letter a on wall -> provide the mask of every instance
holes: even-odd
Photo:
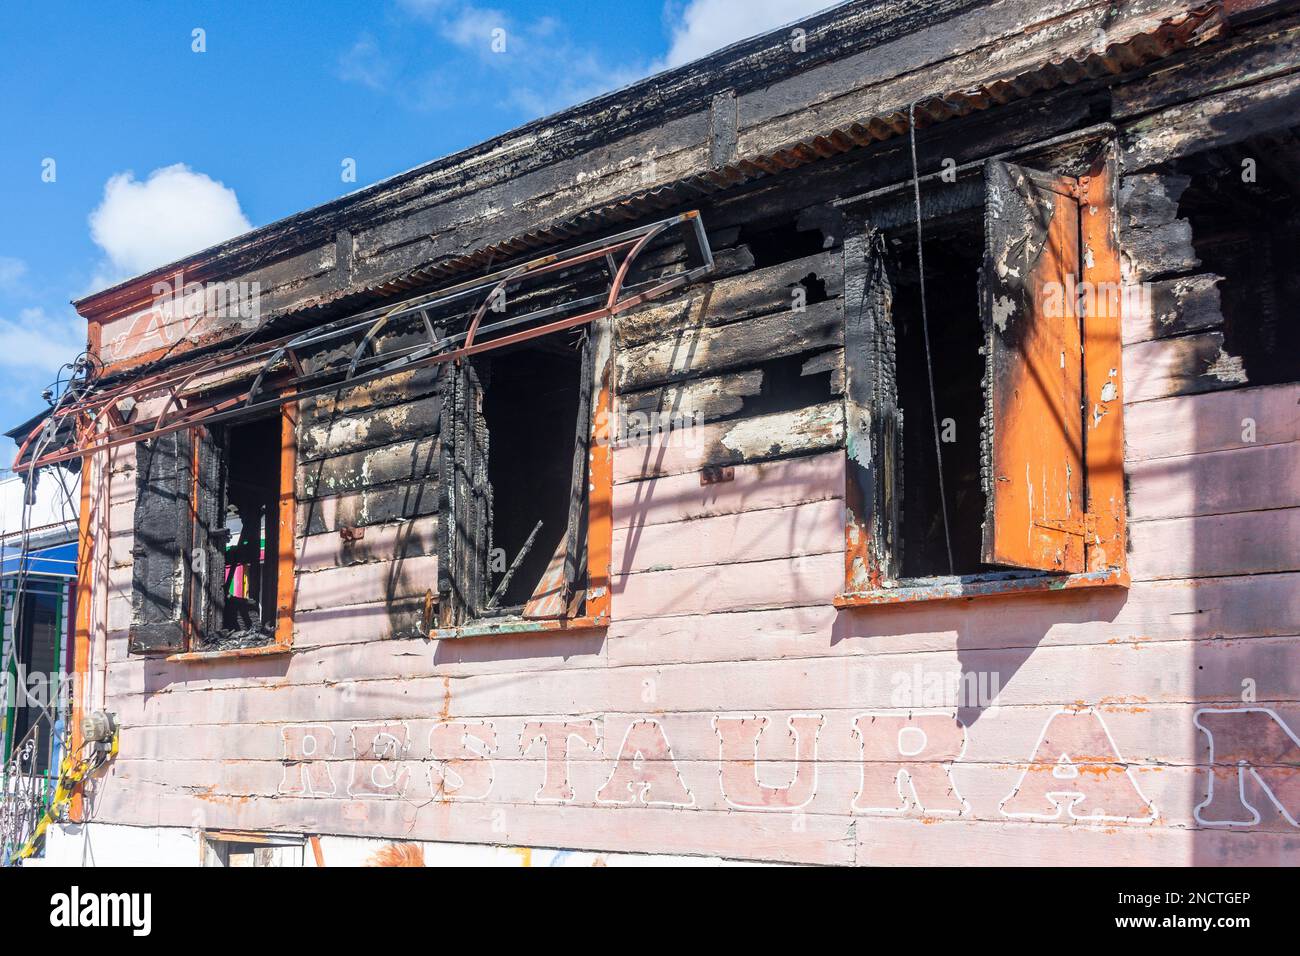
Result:
[[[1087,822],[1150,822],[1156,820],[1156,810],[1141,792],[1129,766],[1123,761],[1101,717],[1091,709],[1079,710],[1060,710],[1050,718],[1027,766],[1015,788],[1003,799],[1000,809],[1005,817],[1050,821],[1067,818]]]

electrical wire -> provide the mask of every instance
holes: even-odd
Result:
[[[935,443],[938,482],[940,495],[945,544],[950,575],[955,574],[955,567],[950,536],[948,510],[944,481],[940,432],[936,402],[926,295],[925,270],[922,241],[922,220],[916,140],[915,102],[909,104],[909,127],[915,209],[916,238],[919,276],[922,324],[931,414]]]
[[[34,444],[28,465],[20,516],[20,531],[18,567],[12,592],[13,597],[12,638],[0,664],[0,673],[8,674],[12,666],[21,671],[23,664],[19,650],[25,600],[31,568],[31,521],[38,478],[35,464],[41,453],[54,438],[57,430],[55,413],[72,398],[80,398],[90,387],[97,374],[92,357],[84,351],[72,361],[60,367],[48,391],[53,401],[45,426]],[[3,774],[7,779],[10,765],[21,748],[45,721],[49,721],[51,734],[55,728],[54,712],[60,703],[60,694],[52,692],[33,720],[29,731],[20,739],[14,741],[10,752],[4,755]],[[66,485],[62,469],[58,469],[59,484],[64,496],[60,503],[65,527],[77,519],[70,519],[66,507],[72,505],[71,494]],[[36,706],[24,688],[20,691],[27,699],[23,707]],[[6,556],[7,540],[0,544],[0,562]]]

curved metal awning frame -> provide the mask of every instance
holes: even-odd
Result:
[[[20,445],[14,467],[39,468],[192,427],[257,416],[285,404],[425,366],[462,360],[477,354],[585,325],[623,312],[696,281],[715,268],[711,250],[699,212],[692,210],[414,297],[337,320],[270,342],[231,350],[153,374],[133,375],[129,381],[74,402],[52,413],[54,434],[70,424],[70,442],[29,462],[23,461],[41,434],[51,426],[49,417],[36,426]],[[493,322],[484,321],[508,288],[524,281],[554,274],[602,261],[609,273],[606,292],[577,298]],[[632,285],[626,281],[639,256],[657,238],[674,229],[678,229],[689,253],[682,272]],[[362,336],[342,377],[335,366],[312,371],[305,368],[299,355],[305,350],[358,335]],[[416,314],[423,319],[425,341],[386,353],[371,351],[380,334],[396,320]],[[466,330],[452,335],[439,334],[428,315],[434,310],[477,303]],[[142,397],[166,393],[163,409],[147,420],[130,420]],[[206,398],[204,393],[221,385],[224,375],[231,383],[252,379],[249,386],[234,395]],[[272,393],[264,386],[274,377],[276,386]]]

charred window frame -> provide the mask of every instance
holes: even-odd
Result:
[[[602,626],[609,620],[612,477],[612,450],[606,430],[612,418],[612,325],[607,317],[569,334],[542,337],[522,347],[496,350],[450,365],[440,379],[442,406],[439,436],[439,489],[438,636],[461,636],[471,627],[544,629]]]
[[[849,226],[844,248],[846,301],[845,344],[847,448],[844,606],[1126,582],[1124,524],[1120,305],[1123,297],[1115,232],[1113,155],[1107,147],[1080,177],[993,159],[953,183],[928,183],[922,205],[929,333],[939,437],[932,420],[918,289],[912,184],[845,203]],[[949,569],[942,511],[945,499],[953,568]],[[937,493],[938,445],[944,455],[942,500]]]
[[[290,402],[270,416],[183,429],[140,441],[136,447],[136,491],[133,525],[133,609],[128,638],[131,654],[187,655],[265,653],[286,649],[292,642],[294,507],[294,470],[296,454],[295,404]]]
[[[1241,142],[1192,154],[1130,181],[1128,232],[1139,243],[1150,235],[1171,234],[1180,238],[1162,260],[1142,262],[1143,271],[1162,280],[1153,284],[1153,323],[1148,335],[1157,338],[1183,338],[1187,353],[1200,365],[1189,370],[1185,391],[1209,391],[1230,387],[1267,386],[1300,382],[1300,322],[1292,305],[1300,294],[1300,186],[1295,179],[1300,167],[1300,125],[1260,133]]]

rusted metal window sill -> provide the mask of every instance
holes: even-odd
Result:
[[[898,587],[882,588],[838,595],[832,603],[839,608],[889,605],[930,601],[946,601],[1028,593],[1037,594],[1059,591],[1101,587],[1128,588],[1130,581],[1128,572],[1121,568],[1102,571],[1063,575],[1044,575],[983,579],[977,578],[943,578],[901,582]]]
[[[290,653],[293,647],[288,644],[273,643],[259,646],[208,651],[191,651],[167,655],[164,659],[170,662],[190,662],[223,660],[250,657],[258,657]]]
[[[434,628],[429,633],[429,638],[435,640],[468,638],[498,635],[564,632],[569,633],[603,630],[609,626],[609,616],[603,615],[569,619],[530,620],[519,618],[508,618],[491,621],[482,621],[451,628]]]

